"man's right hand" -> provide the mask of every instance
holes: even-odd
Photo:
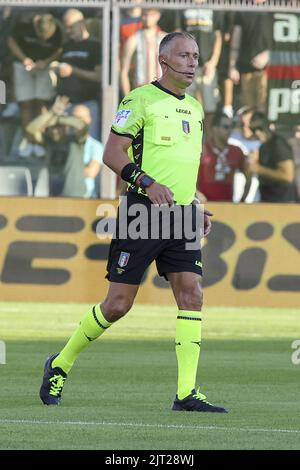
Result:
[[[251,63],[253,66],[254,67],[259,70],[263,70],[265,68],[269,61],[270,57],[269,51],[265,50],[267,51],[263,51],[255,56],[252,60]]]
[[[35,63],[34,62],[31,58],[27,57],[23,60],[23,64],[26,70],[26,71],[30,71],[35,67]]]
[[[152,203],[159,206],[164,205],[173,206],[174,203],[173,198],[173,193],[168,187],[155,182],[145,189],[145,190],[148,196]]]
[[[66,78],[71,76],[73,72],[73,68],[70,64],[66,63],[60,63],[59,66],[59,74],[61,78]]]
[[[229,70],[229,77],[233,82],[233,83],[237,85],[240,81],[240,74],[238,70],[234,67],[230,67]]]
[[[52,108],[51,107],[53,113],[59,116],[63,116],[65,114],[65,110],[69,102],[69,98],[65,96],[57,96],[53,105]]]

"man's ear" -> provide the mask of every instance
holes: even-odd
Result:
[[[166,64],[166,59],[164,55],[160,55],[158,59],[159,59],[159,61],[160,65],[165,64]]]
[[[33,18],[33,22],[35,25],[39,25],[37,24],[39,23],[41,19],[41,15],[35,15]]]

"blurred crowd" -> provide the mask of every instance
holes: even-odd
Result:
[[[269,123],[266,117],[267,99],[267,68],[272,44],[272,26],[269,12],[233,12],[213,11],[204,7],[163,11],[153,8],[142,10],[138,0],[136,6],[122,11],[120,29],[120,100],[132,89],[160,78],[161,72],[157,58],[159,43],[167,32],[184,30],[194,35],[199,47],[200,58],[195,80],[188,92],[203,104],[205,115],[204,143],[198,179],[198,196],[202,201],[295,202],[300,200],[300,122],[285,137],[278,133],[274,123]],[[7,84],[7,104],[0,107],[0,168],[10,165],[23,166],[30,168],[35,195],[45,196],[100,197],[99,175],[101,171],[103,146],[101,142],[101,36],[102,24],[101,11],[55,8],[37,13],[28,9],[3,8],[0,12],[0,79]],[[194,0],[200,5],[203,0]]]
[[[1,42],[5,50],[1,51],[0,64],[0,77],[7,85],[7,105],[1,109],[0,134],[0,161],[4,171],[12,164],[29,169],[33,184],[33,194],[41,196],[99,197],[99,174],[101,169],[103,148],[101,141],[101,50],[101,17],[86,18],[83,12],[76,9],[56,9],[39,12],[22,9],[3,8],[1,12],[0,26]],[[1,177],[2,187],[0,191],[7,194],[10,190],[9,179],[6,187]],[[7,175],[13,175],[13,171],[10,167]],[[23,187],[20,181],[21,191]]]

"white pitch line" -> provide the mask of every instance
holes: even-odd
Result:
[[[300,429],[281,429],[249,428],[240,428],[217,426],[203,426],[183,425],[169,424],[171,425],[163,424],[137,423],[126,422],[128,423],[107,422],[69,421],[50,421],[28,420],[18,420],[0,419],[0,424],[14,424],[37,425],[49,425],[94,426],[102,426],[131,427],[157,428],[174,429],[210,430],[229,431],[245,432],[282,433],[300,433]]]

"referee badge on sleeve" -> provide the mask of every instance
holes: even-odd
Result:
[[[183,119],[182,124],[183,131],[187,134],[190,133],[190,126],[188,121],[184,121]]]
[[[113,123],[113,124],[118,126],[119,127],[123,127],[127,121],[131,113],[131,110],[127,110],[123,109],[119,111],[118,112]]]

